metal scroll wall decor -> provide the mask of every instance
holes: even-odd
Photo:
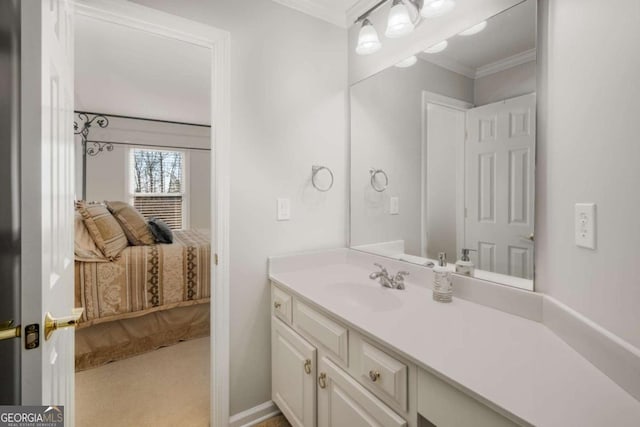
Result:
[[[113,143],[93,141],[89,141],[89,137],[90,129],[94,124],[101,128],[106,128],[110,125],[107,116],[97,114],[77,113],[79,121],[74,121],[74,133],[81,136],[82,150],[82,199],[86,200],[87,163],[87,156],[94,157],[105,151],[112,152],[114,148]]]

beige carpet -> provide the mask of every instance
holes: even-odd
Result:
[[[76,373],[76,426],[81,427],[147,427],[182,426],[197,427],[209,425],[210,338],[202,338],[185,342],[93,369]]]
[[[279,416],[274,417],[267,420],[261,423],[256,425],[255,427],[291,427],[290,423],[289,423],[283,415],[279,415]]]

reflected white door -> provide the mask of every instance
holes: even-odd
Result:
[[[535,153],[536,103],[535,93],[471,109],[467,113],[467,123],[465,195],[466,218],[465,223],[465,247],[478,250],[471,258],[479,269],[530,279],[533,277],[534,185]]]
[[[22,326],[40,325],[39,347],[27,350],[23,344],[21,373],[22,383],[22,403],[36,405],[65,405],[66,426],[73,426],[74,328],[60,329],[45,340],[44,313],[62,317],[71,315],[74,305],[73,203],[74,199],[73,106],[73,18],[71,1],[65,0],[25,0],[21,3],[22,21],[22,42],[21,93],[22,101],[21,188],[22,248],[21,256]],[[28,343],[34,335],[25,335]]]

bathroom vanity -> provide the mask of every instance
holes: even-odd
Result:
[[[293,426],[507,426],[511,425],[562,426],[636,425],[640,419],[640,403],[565,343],[532,314],[542,308],[542,296],[473,279],[479,293],[497,286],[502,293],[493,307],[509,307],[510,313],[458,297],[465,284],[453,280],[459,294],[450,305],[432,301],[430,286],[432,274],[431,268],[407,266],[403,263],[349,249],[339,249],[320,253],[270,258],[272,345],[272,398]],[[385,288],[369,277],[376,261],[394,272],[400,268],[409,270],[405,290]]]

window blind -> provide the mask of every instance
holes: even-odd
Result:
[[[182,214],[183,199],[181,195],[175,196],[142,196],[134,195],[134,206],[147,220],[152,217],[158,218],[165,222],[171,229],[183,229],[182,221],[183,213]]]

